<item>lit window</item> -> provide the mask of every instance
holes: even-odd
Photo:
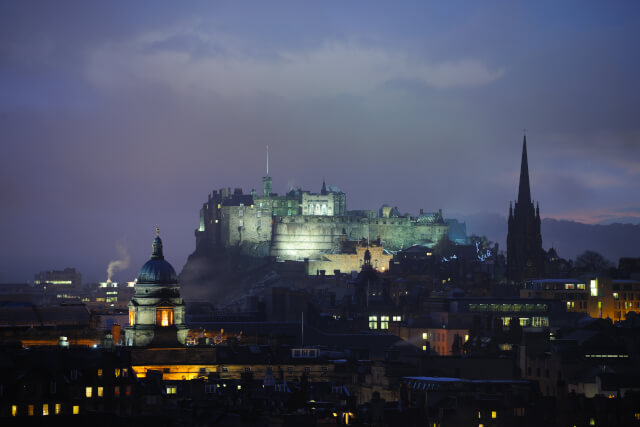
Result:
[[[164,327],[168,326],[173,325],[173,308],[156,308],[156,323]]]
[[[103,397],[103,387],[98,387],[97,389],[97,393],[98,397]]]
[[[58,415],[61,413],[61,409],[62,405],[60,403],[56,403],[55,406],[55,414]]]
[[[73,415],[78,415],[79,413],[79,407],[78,405],[74,405],[72,411]]]
[[[98,369],[97,371],[97,375],[100,377],[102,377],[103,372],[102,369]]]
[[[427,351],[427,346],[425,345],[423,345],[422,348],[423,351]]]
[[[12,405],[11,408],[11,412],[12,416],[17,416],[18,408],[18,406],[16,405]]]
[[[481,419],[481,411],[478,411],[478,419]]]
[[[466,343],[469,339],[469,335],[467,334],[466,335],[465,333],[464,340]]]
[[[28,414],[29,416],[33,416],[34,414],[34,405],[28,405]]]
[[[497,418],[497,411],[492,411],[491,414],[491,418],[493,419]]]
[[[120,376],[121,370],[120,368],[115,368],[114,373],[115,377],[118,378]]]
[[[594,297],[597,297],[598,295],[598,288],[597,279],[590,281],[590,295]]]
[[[171,385],[166,387],[166,393],[169,394],[176,394],[177,392],[177,386],[173,385]]]
[[[427,340],[428,339],[428,335],[427,332],[423,332],[422,334],[422,338],[423,340]]]
[[[134,310],[132,309],[130,310],[129,311],[129,322],[130,326],[134,326],[135,316]]]
[[[615,299],[619,299],[619,294],[616,292],[613,293],[613,298]]]
[[[378,328],[377,321],[377,316],[369,316],[369,329],[376,329]]]
[[[393,316],[393,320],[394,322],[398,322],[402,321],[402,316]]]
[[[91,398],[92,396],[92,387],[86,387],[85,391],[85,395],[87,398]]]
[[[49,411],[48,404],[43,404],[42,409],[42,414],[43,416],[47,416],[49,415]]]
[[[380,328],[383,329],[388,329],[389,327],[389,316],[381,316],[381,324]]]
[[[237,389],[240,390],[242,389],[242,386],[241,385],[237,385]]]

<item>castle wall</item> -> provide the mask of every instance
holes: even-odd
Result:
[[[300,217],[274,217],[273,234],[271,245],[271,255],[283,259],[300,259],[307,258],[321,260],[323,253],[338,252],[343,235],[349,240],[374,239],[380,238],[384,247],[390,250],[399,250],[417,244],[429,242],[435,243],[447,235],[448,228],[447,224],[422,224],[408,218],[371,219],[345,216],[337,217],[298,216]]]
[[[221,210],[221,239],[225,246],[240,246],[246,244],[259,244],[271,241],[272,231],[271,205],[265,202],[261,208],[259,205],[243,206],[223,206]]]

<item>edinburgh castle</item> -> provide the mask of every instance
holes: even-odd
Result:
[[[440,211],[433,213],[422,212],[416,217],[400,214],[396,208],[384,206],[379,210],[347,211],[346,194],[337,188],[323,183],[319,193],[294,189],[283,195],[272,193],[272,178],[267,176],[263,178],[262,195],[253,190],[247,195],[240,189],[220,189],[212,192],[200,211],[200,224],[196,232],[196,251],[211,248],[239,248],[243,254],[261,257],[270,256],[280,261],[289,260],[320,259],[325,254],[341,253],[346,241],[375,241],[386,250],[394,252],[415,245],[433,245],[448,235],[449,226],[445,222]]]

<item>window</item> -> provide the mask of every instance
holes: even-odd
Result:
[[[590,295],[593,297],[597,297],[598,295],[598,288],[597,279],[590,281]]]
[[[402,321],[402,316],[393,316],[393,318],[392,318],[394,322],[398,322]]]
[[[377,316],[369,316],[369,329],[377,329]]]
[[[174,324],[174,317],[173,308],[169,307],[156,307],[156,324],[163,326],[161,327],[166,327]]]
[[[131,386],[129,385],[127,385],[125,390],[125,394],[127,397],[131,395]]]
[[[98,369],[97,371],[97,375],[100,377],[102,377],[103,373],[103,370],[102,369]]]
[[[97,390],[97,396],[99,397],[103,397],[103,387],[98,387]]]
[[[49,414],[49,409],[48,404],[43,404],[42,407],[42,415],[44,416],[48,416]]]
[[[122,371],[122,376],[123,378],[128,376],[128,369],[126,368],[125,367]]]
[[[120,376],[121,370],[120,368],[115,368],[114,373],[114,375],[117,379]]]
[[[491,413],[491,417],[492,419],[496,419],[497,417],[497,411],[492,411]]]
[[[86,387],[85,390],[85,395],[87,398],[91,398],[92,396],[92,387]]]
[[[244,372],[247,373],[251,373],[251,369],[250,367],[246,367],[245,369],[244,367]]]
[[[389,327],[389,316],[381,316],[381,324],[380,328],[383,329],[388,329]]]
[[[177,386],[175,385],[168,385],[166,388],[166,394],[171,395],[175,395],[177,392]]]
[[[34,414],[34,405],[28,405],[28,414],[29,416],[33,416]]]
[[[130,309],[129,312],[129,322],[130,326],[134,326],[135,322],[135,313],[133,309]]]
[[[120,395],[120,386],[115,386],[114,389],[114,395],[115,397],[119,397]]]
[[[74,415],[78,415],[79,413],[79,407],[78,405],[74,405],[72,409],[73,416]]]
[[[224,373],[228,373],[229,372],[229,368],[227,366],[223,366],[222,368],[222,372]]]
[[[428,334],[427,332],[423,332],[422,334],[422,338],[423,340],[427,340],[428,338]]]
[[[13,417],[17,416],[18,410],[18,406],[16,405],[12,405],[11,408],[11,413]]]
[[[423,351],[427,351],[427,346],[425,345],[423,345],[422,348]]]

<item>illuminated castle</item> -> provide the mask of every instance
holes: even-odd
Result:
[[[135,286],[135,292],[129,304],[129,325],[125,327],[125,341],[128,346],[169,346],[181,344],[185,344],[188,328],[185,324],[185,308],[184,303],[180,296],[177,276],[172,266],[164,259],[162,242],[159,236],[159,230],[156,228],[156,236],[153,242],[151,258],[140,269]]]
[[[326,254],[339,254],[344,241],[371,240],[379,241],[386,250],[395,251],[419,244],[434,244],[448,236],[448,225],[444,222],[441,211],[430,213],[421,212],[418,217],[402,216],[395,208],[385,207],[379,211],[371,210],[347,211],[346,194],[337,187],[330,186],[323,182],[320,192],[314,193],[297,189],[282,195],[272,193],[272,179],[268,174],[262,178],[263,190],[260,196],[254,189],[247,195],[238,187],[232,193],[231,188],[213,191],[200,209],[200,224],[196,232],[196,251],[213,247],[221,248],[238,247],[242,252],[255,256],[272,256],[279,260],[319,260]]]

